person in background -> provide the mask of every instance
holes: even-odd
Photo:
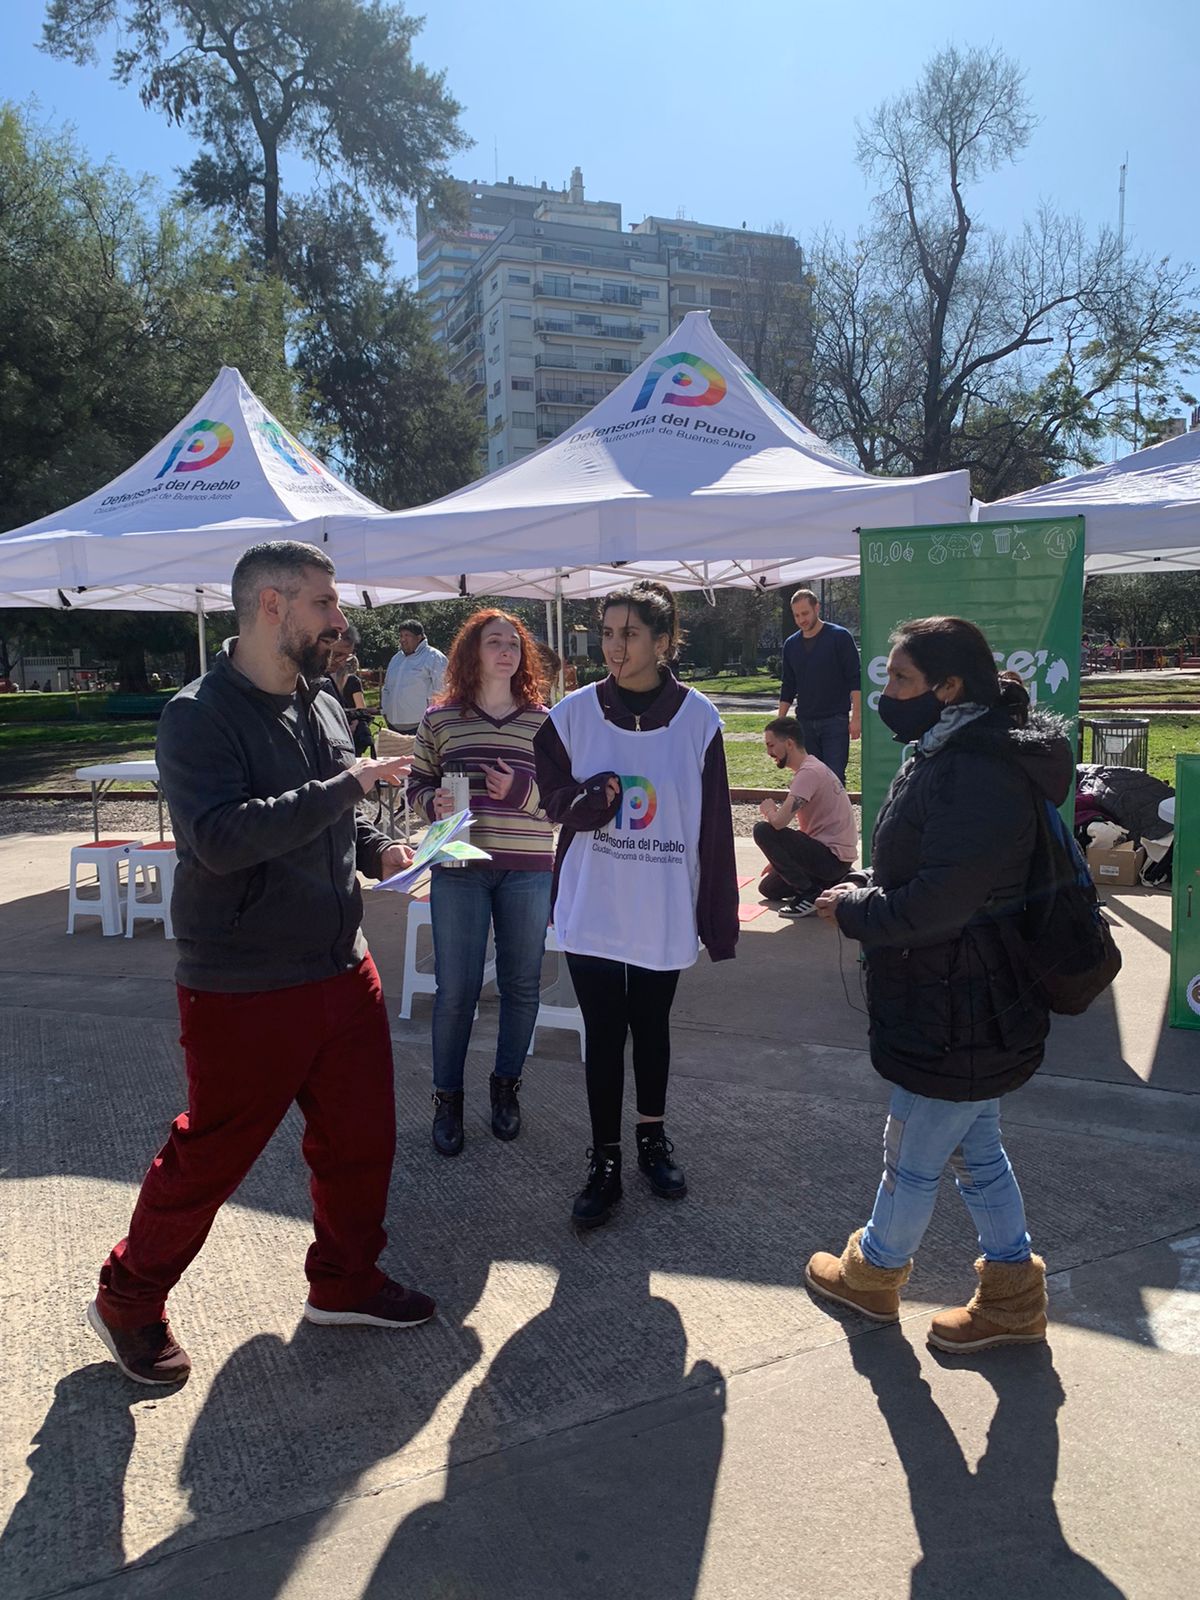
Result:
[[[358,632],[350,624],[331,650],[329,672],[320,685],[333,695],[345,712],[351,730],[356,753],[362,755],[374,750],[371,732],[371,714],[366,704],[362,681],[358,674],[358,663],[353,653],[359,642]]]
[[[1050,1013],[1025,956],[1019,926],[1039,829],[1038,808],[1062,803],[1074,782],[1074,759],[1062,719],[1029,710],[1029,696],[1015,673],[999,678],[990,646],[976,625],[956,617],[932,617],[902,624],[894,634],[878,714],[901,745],[916,741],[916,752],[897,773],[874,826],[870,873],[824,891],[817,912],[864,947],[871,1064],[893,1087],[884,1140],[884,1171],[870,1219],[850,1236],[840,1257],[820,1251],[807,1262],[806,1280],[811,1290],[882,1322],[898,1320],[900,1292],[930,1220],[947,1161],[979,1235],[978,1287],[968,1305],[935,1315],[927,1338],[947,1352],[1040,1342],[1046,1335],[1045,1263],[1031,1249],[1022,1196],[1000,1136],[1000,1099],[1030,1078],[1043,1060]]]
[[[818,893],[845,878],[857,855],[857,830],[853,808],[844,788],[827,766],[806,751],[798,721],[782,716],[769,723],[763,733],[767,753],[780,769],[789,769],[793,775],[784,801],[778,802],[768,796],[759,805],[763,820],[754,825],[753,838],[769,862],[759,882],[760,893],[766,898],[784,900],[780,915],[802,917],[813,915]]]
[[[446,671],[447,657],[427,643],[423,626],[418,619],[410,618],[401,623],[399,631],[399,649],[388,665],[381,693],[381,710],[391,731],[406,735],[415,734],[425,711],[442,691]]]
[[[794,702],[805,748],[832,771],[840,783],[845,784],[850,741],[861,737],[861,670],[859,654],[852,635],[844,627],[822,621],[817,595],[810,589],[800,589],[791,597],[791,608],[798,631],[785,641],[782,654],[782,676],[778,716],[788,716]]]
[[[231,580],[239,634],[226,641],[209,671],[170,700],[158,724],[157,759],[179,852],[171,910],[179,946],[176,975],[189,1104],[145,1176],[127,1234],[105,1261],[87,1321],[126,1375],[143,1384],[183,1383],[192,1366],[166,1319],[166,1297],[202,1247],[220,1206],[234,1193],[294,1102],[304,1116],[303,1153],[311,1172],[315,1238],[306,1258],[305,1320],[328,1325],[412,1326],[434,1315],[433,1300],[388,1278],[376,1263],[387,1239],[383,1226],[395,1145],[394,1081],[389,1025],[380,980],[362,934],[359,871],[381,880],[411,864],[412,852],[366,824],[358,805],[377,783],[401,781],[409,762],[356,759],[343,712],[315,686],[345,625],[329,557],[311,545],[283,540],[251,547],[240,557]]]
[[[490,1082],[493,1134],[504,1142],[517,1138],[521,1125],[518,1092],[539,1006],[541,970],[550,905],[554,842],[535,776],[533,740],[547,713],[542,703],[540,666],[535,644],[518,618],[486,608],[464,622],[451,648],[443,692],[421,719],[409,783],[410,803],[432,821],[454,813],[453,793],[442,781],[451,770],[469,775],[472,842],[492,858],[432,869],[431,903],[436,985],[432,1026],[434,1147],[445,1156],[457,1156],[463,1148],[464,1065],[482,984],[489,930],[494,929],[500,1011],[495,1063]]]
[[[573,692],[578,686],[578,676],[575,666],[569,661],[564,662],[555,650],[547,643],[538,642],[536,646],[541,666],[546,697],[550,699],[557,695],[560,675],[561,671],[564,694]]]
[[[621,1195],[621,1136],[625,1043],[632,1033],[638,1166],[657,1196],[677,1200],[688,1188],[664,1126],[670,1058],[670,1013],[681,969],[694,965],[702,942],[714,962],[734,958],[738,935],[736,870],[728,781],[718,712],[702,694],[681,684],[671,671],[681,640],[675,598],[661,584],[645,581],[611,593],[603,603],[602,644],[609,677],[569,695],[554,708],[535,739],[538,778],[550,819],[560,824],[553,919],[557,939],[566,956],[585,1024],[586,1083],[592,1135],[587,1181],[572,1206],[575,1226],[588,1229],[607,1222]]]

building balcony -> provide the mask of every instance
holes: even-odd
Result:
[[[614,358],[590,360],[559,356],[552,348],[535,356],[534,361],[536,369],[546,368],[619,374],[624,375],[633,371],[634,363],[626,358]]]
[[[448,326],[449,336],[452,341],[456,341],[466,335],[470,330],[473,324],[477,323],[479,316],[478,307],[451,315]]]
[[[468,359],[474,352],[483,350],[483,340],[479,334],[473,334],[464,342],[455,345],[451,353],[451,362],[456,365]],[[451,332],[450,339],[454,343],[454,336]]]
[[[549,287],[544,280],[534,283],[537,297],[561,299],[592,304],[603,304],[626,305],[633,307],[640,307],[642,300],[641,292],[633,287],[604,291],[595,294],[583,292],[572,288],[564,289]]]
[[[588,409],[603,400],[612,391],[604,388],[585,389],[556,387],[537,390],[535,398],[537,405],[559,405]]]
[[[545,423],[539,423],[536,432],[537,439],[541,442],[552,440],[558,437],[566,431],[565,427],[556,426]]]
[[[459,380],[466,389],[468,395],[473,395],[485,386],[486,382],[485,369],[481,366],[476,366]]]
[[[716,252],[696,252],[680,250],[673,250],[668,254],[671,272],[693,273],[707,276],[738,277],[747,274],[752,275],[752,265],[743,257],[736,257]]]
[[[575,330],[570,320],[545,318],[541,318],[534,321],[534,332],[541,334],[553,334],[571,336]]]

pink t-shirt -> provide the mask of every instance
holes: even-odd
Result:
[[[798,800],[806,802],[797,814],[797,824],[800,829],[824,845],[843,862],[853,862],[857,853],[857,833],[852,806],[845,789],[832,770],[814,756],[806,755],[789,785],[789,793]]]

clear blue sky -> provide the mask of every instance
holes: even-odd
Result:
[[[1200,47],[1200,8],[1191,0],[1158,0],[1144,12],[1112,0],[1011,0],[972,19],[968,8],[919,0],[903,5],[867,0],[840,9],[806,0],[658,0],[612,0],[600,7],[489,6],[482,0],[428,0],[417,58],[446,72],[476,146],[455,164],[460,176],[484,179],[499,176],[559,185],[579,163],[589,198],[620,200],[626,224],[650,213],[753,226],[782,222],[801,238],[826,224],[851,232],[867,217],[868,192],[853,160],[856,117],[912,82],[925,59],[944,43],[998,44],[1023,63],[1040,124],[1020,166],[989,182],[981,201],[983,221],[1011,230],[1044,199],[1093,223],[1116,223],[1119,166],[1128,151],[1127,231],[1136,246],[1156,254],[1200,262],[1200,211],[1193,129]],[[191,141],[109,78],[108,57],[91,69],[54,61],[36,49],[44,7],[39,0],[6,0],[6,48],[0,63],[0,99],[37,98],[46,121],[72,121],[88,152],[170,180],[190,157]],[[397,242],[397,265],[406,272],[416,267],[411,242]]]

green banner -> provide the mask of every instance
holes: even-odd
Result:
[[[861,649],[863,670],[862,793],[864,861],[877,811],[905,754],[877,715],[878,698],[885,681],[890,634],[900,622],[933,615],[956,615],[978,624],[991,644],[1000,670],[1017,672],[1026,683],[1033,701],[1074,721],[1078,718],[1084,564],[1083,518],[861,531]]]
[[[1171,1027],[1200,1029],[1200,756],[1177,754],[1174,833],[1172,951],[1169,1021]]]

